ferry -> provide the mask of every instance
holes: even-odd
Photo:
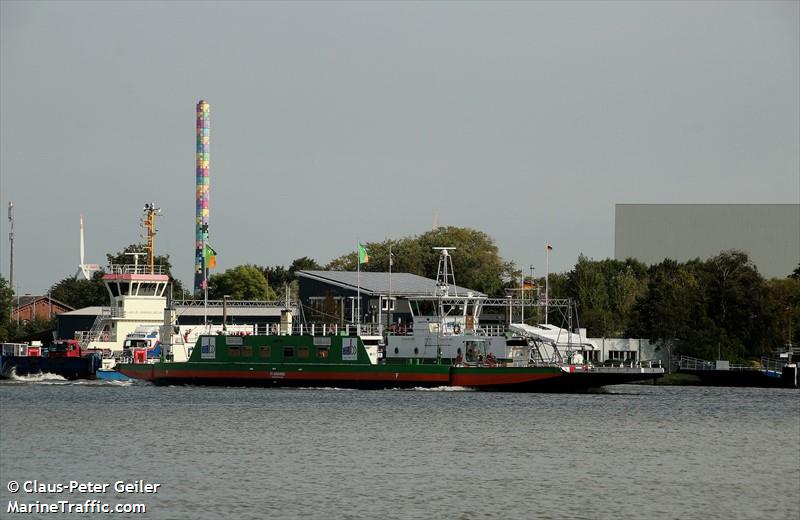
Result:
[[[194,345],[175,346],[166,336],[162,336],[166,351],[159,360],[148,359],[144,349],[134,350],[130,358],[118,365],[118,370],[127,376],[160,384],[179,384],[363,388],[460,387],[482,390],[517,391],[582,391],[607,385],[652,380],[663,376],[664,368],[632,363],[628,366],[599,367],[585,362],[580,350],[589,347],[573,340],[574,334],[553,326],[543,329],[523,324],[513,324],[508,331],[481,325],[480,312],[487,300],[483,295],[453,293],[454,284],[447,283],[448,272],[452,276],[452,265],[447,248],[438,248],[444,265],[439,271],[436,293],[424,298],[426,305],[416,305],[411,328],[403,331],[384,331],[371,324],[348,324],[341,328],[336,325],[295,323],[288,305],[282,312],[281,323],[251,334],[223,332],[201,334]],[[164,333],[169,335],[172,328],[166,326]]]
[[[409,360],[405,362],[382,362],[379,358],[379,344],[371,337],[332,335],[217,335],[201,336],[186,362],[162,362],[148,363],[133,359],[128,363],[118,364],[118,370],[127,376],[160,384],[191,384],[241,386],[283,386],[357,388],[367,389],[456,386],[480,389],[532,390],[545,380],[561,377],[561,370],[556,367],[513,367],[487,362],[479,363],[476,358],[485,352],[483,342],[477,341],[471,347],[475,360],[456,363],[444,359],[428,360]]]

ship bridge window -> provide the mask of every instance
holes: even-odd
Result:
[[[240,357],[241,354],[240,347],[236,346],[229,346],[228,349],[228,353],[229,357]]]
[[[283,352],[284,358],[289,358],[294,357],[294,347],[284,347]]]
[[[475,362],[482,362],[486,353],[485,350],[485,346],[484,342],[478,341],[465,341],[466,355],[466,361],[474,363]]]
[[[300,358],[307,359],[309,356],[309,351],[308,347],[298,347],[297,352],[298,357]]]
[[[317,350],[317,357],[320,359],[327,359],[329,354],[329,348],[327,347],[318,347]]]
[[[271,351],[270,346],[260,346],[259,350],[259,354],[261,358],[270,358],[271,356]]]

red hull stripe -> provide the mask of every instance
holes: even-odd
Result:
[[[519,384],[546,379],[555,378],[560,377],[560,372],[554,372],[537,373],[533,374],[519,373],[504,374],[494,370],[492,373],[482,374],[454,374],[452,378],[452,384],[455,386],[466,386],[470,387],[479,386],[493,386],[505,384]]]
[[[209,370],[169,369],[155,371],[149,366],[150,370],[123,370],[124,375],[147,380],[170,379],[197,379],[206,380],[213,379],[269,380],[314,381],[361,381],[438,382],[448,385],[450,381],[448,373],[439,374],[388,372],[371,373],[353,372],[268,371]]]

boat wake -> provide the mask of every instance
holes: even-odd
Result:
[[[49,373],[41,373],[25,375],[19,375],[12,369],[7,379],[2,382],[5,384],[25,384],[48,385],[75,385],[98,386],[116,386],[125,387],[130,386],[135,382],[132,380],[121,381],[119,380],[104,380],[100,379],[90,380],[69,380],[60,375]]]
[[[92,380],[84,380],[72,381],[71,383],[75,385],[98,386],[107,386],[126,387],[131,386],[136,382],[133,380],[120,380],[98,379]]]
[[[68,383],[68,380],[62,376],[50,373],[41,373],[25,375],[17,375],[13,368],[8,380],[9,382],[26,383],[61,384]]]
[[[410,391],[433,392],[470,392],[475,390],[470,388],[459,386],[440,386],[438,387],[422,387],[404,388],[392,389],[398,391]]]

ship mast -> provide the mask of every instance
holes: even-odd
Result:
[[[145,247],[147,256],[147,274],[154,274],[154,238],[157,231],[155,227],[155,220],[156,214],[160,214],[161,209],[156,207],[154,203],[146,203],[144,207],[144,217],[143,222],[146,232],[146,243]]]

